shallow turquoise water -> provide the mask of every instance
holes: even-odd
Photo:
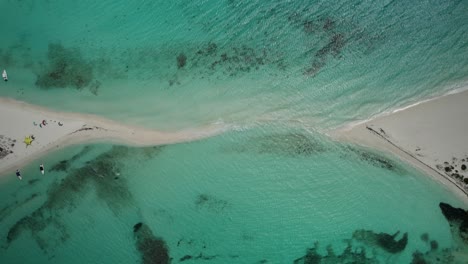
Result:
[[[23,263],[35,258],[36,263],[139,263],[140,256],[136,248],[132,228],[136,223],[143,222],[151,228],[154,234],[164,240],[174,263],[179,263],[184,256],[203,256],[211,259],[185,260],[193,263],[291,263],[317,242],[320,254],[325,254],[327,246],[331,245],[337,254],[341,254],[350,240],[355,251],[364,246],[368,258],[375,258],[378,263],[409,263],[414,251],[428,252],[431,247],[419,237],[426,232],[439,246],[442,259],[442,249],[455,247],[448,224],[437,205],[442,201],[458,206],[464,206],[453,194],[429,178],[389,157],[373,153],[355,146],[339,144],[302,131],[274,133],[264,130],[252,130],[248,132],[234,132],[198,142],[143,149],[99,145],[73,147],[51,155],[44,162],[49,165],[46,176],[39,176],[36,162],[23,170],[24,180],[20,182],[13,178],[4,179],[1,188],[2,209],[0,234],[3,238],[1,254],[2,263]],[[352,238],[355,231],[361,229],[392,234],[398,231],[408,234],[408,244],[401,253],[391,254],[376,246]],[[59,160],[69,160],[67,171],[49,171]]]
[[[319,128],[329,128],[357,119],[365,119],[375,114],[456,88],[466,81],[467,67],[468,1],[425,1],[414,3],[403,1],[349,1],[338,3],[323,1],[199,1],[79,1],[2,1],[0,24],[9,26],[2,30],[0,65],[9,71],[10,83],[1,85],[0,94],[58,109],[94,113],[127,122],[165,129],[188,127],[216,122],[243,124],[261,120],[302,120]],[[186,56],[185,65],[178,65],[177,57]]]
[[[129,123],[170,130],[219,123],[234,127],[235,131],[201,141],[152,149],[125,149],[106,145],[76,146],[54,153],[22,169],[25,179],[19,183],[13,176],[0,178],[1,263],[140,263],[132,226],[141,221],[166,243],[173,263],[292,263],[318,242],[318,252],[325,256],[328,244],[340,255],[350,242],[354,253],[343,254],[342,259],[355,257],[364,247],[367,259],[354,260],[360,263],[409,263],[414,251],[429,252],[430,245],[419,237],[425,233],[440,246],[435,255],[444,258],[443,250],[458,247],[437,204],[443,201],[460,208],[465,205],[443,186],[391,157],[354,146],[333,142],[322,135],[322,131],[462,87],[467,77],[468,1],[349,1],[338,3],[318,1],[59,1],[0,0],[2,32],[0,43],[0,67],[8,69],[10,82],[0,84],[0,96],[6,96],[61,110],[92,113]],[[361,229],[392,234],[400,230],[399,239],[408,232],[408,244],[401,253],[387,253],[370,241],[357,239],[355,234]],[[69,160],[67,170],[50,171],[60,160]],[[46,164],[47,176],[36,175],[38,162]]]

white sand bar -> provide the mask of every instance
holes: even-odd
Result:
[[[45,108],[10,99],[0,98],[0,175],[8,174],[14,176],[15,170],[34,159],[36,159],[50,151],[70,145],[93,142],[108,142],[139,146],[149,146],[183,142],[195,140],[218,134],[225,130],[221,125],[211,125],[195,129],[172,132],[161,132],[133,126],[129,126],[96,116],[83,114],[65,113],[49,110]],[[36,139],[28,146],[23,142],[26,137],[32,135]],[[45,119],[46,125],[40,125]]]
[[[435,178],[462,196],[465,201],[468,197],[468,185],[462,181],[468,177],[468,157],[468,91],[457,93],[430,100],[391,114],[377,118],[356,126],[339,129],[330,133],[332,137],[343,140],[348,140],[353,142],[393,153]]]

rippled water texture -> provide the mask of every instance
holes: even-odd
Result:
[[[13,176],[0,178],[0,263],[158,263],[433,263],[458,263],[467,255],[465,210],[464,204],[443,186],[390,156],[353,145],[334,142],[319,132],[359,119],[462,86],[467,76],[468,2],[464,1],[308,1],[108,1],[0,0],[2,33],[0,44],[0,67],[8,70],[10,82],[0,84],[0,94],[57,109],[93,113],[121,121],[163,129],[187,128],[212,123],[231,125],[237,129],[215,137],[190,143],[144,148],[103,145],[75,146],[47,156],[22,169],[24,179],[20,182]],[[41,163],[46,164],[46,176],[40,176],[36,166]]]
[[[272,132],[267,129],[231,133],[194,143],[145,148],[100,145],[73,147],[51,155],[44,162],[53,168],[44,176],[39,176],[36,165],[24,170],[24,180],[20,182],[12,178],[1,185],[0,231],[2,263],[20,263],[36,258],[38,263],[268,263],[315,263],[319,258],[325,263],[407,263],[413,260],[433,260],[437,258],[448,261],[460,254],[466,254],[467,243],[463,241],[457,213],[445,205],[439,207],[440,201],[455,207],[464,207],[460,201],[436,182],[388,156],[355,146],[339,144],[301,130]]]
[[[177,1],[24,1],[2,0],[2,40],[0,44],[0,65],[9,71],[10,83],[1,85],[0,94],[58,109],[94,113],[127,122],[168,129],[195,126],[216,122],[243,124],[258,121],[300,121],[321,129],[333,127],[358,118],[362,119],[421,98],[453,89],[465,81],[468,70],[466,40],[468,32],[468,5],[466,1],[349,1],[336,3],[328,1]]]

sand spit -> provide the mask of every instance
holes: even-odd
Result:
[[[172,132],[164,132],[121,124],[117,122],[92,115],[73,113],[64,113],[50,110],[45,108],[6,98],[0,98],[0,175],[8,174],[14,175],[14,171],[32,160],[36,159],[50,151],[76,144],[96,142],[107,142],[138,146],[147,146],[185,142],[201,139],[221,133],[226,130],[224,126],[215,124],[188,130],[184,130]],[[33,143],[29,145],[24,142],[26,137],[31,137]]]

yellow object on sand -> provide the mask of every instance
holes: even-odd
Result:
[[[26,145],[27,146],[31,145],[32,141],[33,143],[33,138],[32,140],[31,136],[27,136],[29,137],[25,137],[24,141],[23,141]]]

